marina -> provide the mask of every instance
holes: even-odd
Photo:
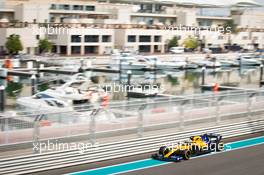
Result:
[[[222,56],[216,55],[215,59],[210,59],[213,61],[205,61],[209,59],[194,55],[187,60],[183,58],[187,56],[178,57],[180,56],[151,56],[131,55],[128,57],[123,55],[110,57],[102,60],[102,61],[94,58],[90,59],[79,58],[68,62],[77,66],[69,68],[67,61],[70,59],[65,59],[63,65],[49,61],[35,59],[23,60],[22,65],[25,67],[18,67],[11,69],[2,68],[1,74],[3,85],[6,85],[7,89],[12,85],[14,89],[17,93],[9,92],[4,103],[7,108],[13,110],[18,108],[16,101],[22,98],[44,92],[48,95],[55,99],[59,99],[66,95],[66,93],[71,95],[75,100],[70,104],[89,104],[87,96],[81,95],[88,91],[99,91],[107,92],[110,101],[128,100],[129,101],[139,98],[154,98],[160,94],[178,95],[198,93],[214,91],[214,84],[217,84],[219,91],[225,90],[252,89],[262,86],[263,78],[263,74],[262,57],[257,57],[252,54],[252,57],[248,57],[249,54],[229,54],[223,62]],[[131,89],[124,88],[123,92],[114,92],[118,86],[132,86]],[[80,90],[81,84],[86,84],[86,91]],[[116,64],[112,64],[112,60],[117,61]],[[67,98],[62,100],[69,102]],[[56,95],[58,92],[60,96]],[[115,87],[112,87],[114,83]]]

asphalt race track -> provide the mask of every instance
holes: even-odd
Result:
[[[156,167],[135,171],[127,173],[123,173],[122,175],[190,175],[194,174],[205,175],[229,175],[227,174],[234,175],[264,175],[264,144],[260,144],[262,145],[254,146],[250,147],[218,154],[196,158],[188,161],[184,161],[179,163],[175,163],[167,164]]]
[[[264,175],[264,144],[260,144],[255,146],[234,150],[217,154],[206,155],[189,160],[176,163],[165,163],[159,166],[123,173],[121,175],[182,175],[180,174],[189,175],[195,174],[208,175],[221,175],[225,174],[240,175]],[[83,171],[86,170],[96,169],[109,166],[146,159],[149,159],[152,153],[151,153],[127,157],[105,161],[82,165],[47,171],[35,173],[39,175],[58,174],[63,174]],[[238,137],[225,140],[225,142],[234,142],[240,140],[257,137],[264,136],[263,132],[261,133],[253,134],[245,136]],[[84,173],[86,172],[80,174],[89,175],[91,173]]]

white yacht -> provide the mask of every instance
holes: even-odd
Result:
[[[61,123],[70,123],[87,121],[91,120],[90,116],[95,114],[95,120],[97,121],[104,122],[102,121],[111,122],[116,122],[116,118],[115,114],[101,107],[96,108],[98,109],[82,110],[74,110],[72,104],[66,102],[55,98],[43,92],[41,92],[29,97],[22,97],[18,99],[17,99],[16,103],[17,105],[18,113],[22,114],[27,114],[28,117],[34,117],[39,114],[43,115],[44,119],[47,120],[52,121],[53,125],[56,124],[54,125]]]
[[[235,67],[239,66],[239,63],[236,61],[228,59],[220,59],[219,62],[220,62],[222,67]]]
[[[147,79],[156,79],[165,78],[167,75],[163,73],[156,73],[156,74],[153,72],[145,72],[144,74],[144,78]]]
[[[241,66],[257,66],[261,64],[261,61],[257,60],[258,59],[252,58],[252,57],[248,55],[248,57],[246,54],[244,57],[243,55],[240,59],[240,56],[237,60],[237,61],[240,66],[241,63]]]
[[[204,66],[208,68],[216,68],[221,67],[221,63],[217,61],[203,60],[195,60],[192,62],[196,64],[200,67],[203,67]]]
[[[66,58],[58,58],[54,59],[55,58],[51,59],[47,59],[43,61],[45,62],[52,65],[56,66],[60,66],[63,70],[75,71],[79,71],[80,68],[85,69],[91,68],[93,64],[93,60],[91,59],[87,59],[71,58],[72,59]]]
[[[185,69],[197,69],[199,66],[196,64],[189,62],[188,61],[185,67]]]
[[[98,102],[105,96],[107,95],[105,91],[101,88],[100,87],[95,85],[91,85],[90,81],[76,80],[75,81],[71,81],[66,83],[61,86],[43,91],[43,93],[44,93],[53,97],[67,102],[72,104],[73,105],[80,105],[85,104],[85,105]]]
[[[127,57],[116,57],[112,59],[110,64],[109,65],[110,68],[115,70],[119,70],[120,68],[120,62],[121,64],[121,69],[124,70],[142,70],[148,67],[147,66],[147,65],[141,62],[137,61],[135,57],[125,56]]]
[[[71,105],[66,102],[62,100],[57,99],[45,93],[41,92],[42,93],[38,93],[32,96],[26,97],[22,97],[17,99],[16,102],[18,109],[23,110],[38,111],[57,112],[72,111],[73,109]]]
[[[75,74],[71,76],[63,76],[62,81],[65,82],[80,81],[89,81],[91,76],[89,73],[79,73]]]
[[[189,69],[195,69],[199,67],[197,64],[195,64],[188,60],[188,58],[185,58],[185,59],[181,57],[174,57],[172,60],[172,62],[176,63],[180,65],[181,63],[182,67],[182,68]]]
[[[155,67],[157,69],[178,69],[185,68],[187,64],[185,61],[160,61],[158,57],[154,56],[146,56],[144,57],[139,59],[140,62],[144,62],[150,66]]]

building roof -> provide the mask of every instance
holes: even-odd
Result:
[[[255,7],[264,6],[253,0],[109,0],[111,1],[126,2],[131,3],[135,2],[144,3],[158,3],[173,4],[187,6],[209,7]]]

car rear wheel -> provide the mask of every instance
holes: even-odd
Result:
[[[182,156],[184,160],[189,160],[190,158],[191,153],[190,152],[189,150],[186,150],[182,152]]]
[[[163,155],[166,148],[166,146],[162,146],[161,148],[160,146],[159,153],[159,154]]]

